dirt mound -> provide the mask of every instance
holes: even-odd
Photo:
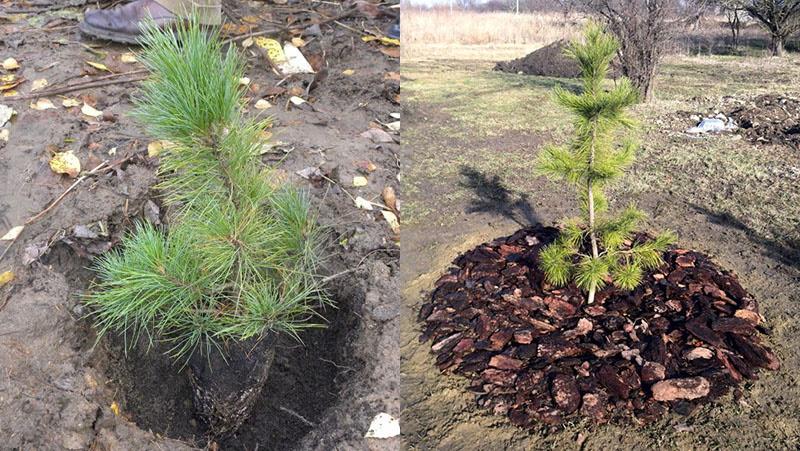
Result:
[[[549,76],[567,78],[577,78],[580,74],[580,69],[577,62],[565,55],[564,50],[568,43],[566,40],[558,40],[523,57],[509,61],[498,62],[493,70],[512,73],[522,73],[528,75]]]
[[[743,135],[751,141],[756,143],[787,144],[796,149],[800,149],[800,100],[774,94],[765,94],[747,102],[741,103],[729,110],[728,116],[733,117],[741,128]]]
[[[727,393],[745,379],[757,379],[758,368],[778,369],[779,363],[773,353],[759,342],[762,329],[756,301],[741,287],[735,275],[719,269],[703,254],[679,248],[664,253],[666,264],[646,275],[643,283],[632,292],[622,292],[610,286],[600,291],[594,304],[585,305],[585,296],[573,285],[563,289],[550,288],[537,268],[538,251],[557,236],[558,229],[536,226],[480,246],[456,258],[454,268],[436,282],[431,302],[422,306],[419,319],[427,323],[420,340],[432,340],[438,369],[467,376],[480,404],[498,414],[506,414],[515,425],[530,427],[538,421],[554,426],[581,414],[599,423],[634,416],[638,422],[652,422],[671,410],[684,414]]]
[[[509,61],[498,62],[495,66],[493,70],[517,74],[544,76],[566,78],[576,78],[580,76],[581,72],[577,62],[565,54],[565,49],[569,43],[567,40],[558,40],[527,55],[527,56]],[[618,77],[621,72],[612,63],[611,76]]]

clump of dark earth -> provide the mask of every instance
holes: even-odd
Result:
[[[728,113],[728,117],[733,117],[741,129],[742,134],[749,140],[755,143],[776,144],[787,144],[796,149],[800,149],[800,100],[775,94],[766,94],[757,97],[750,101],[740,102]]]
[[[524,57],[508,61],[497,62],[493,70],[510,73],[565,78],[578,78],[581,74],[581,70],[577,62],[566,54],[565,50],[569,43],[567,40],[558,40],[529,54]],[[611,76],[618,77],[621,71],[612,62]]]
[[[641,285],[627,293],[610,286],[599,291],[594,304],[586,304],[584,294],[573,284],[559,290],[547,284],[538,265],[538,251],[557,237],[558,229],[537,225],[482,245],[459,256],[448,273],[436,282],[431,301],[423,305],[418,317],[425,324],[420,340],[430,340],[439,370],[466,376],[479,404],[510,419],[517,426],[532,427],[538,422],[553,426],[580,415],[598,423],[629,419],[641,424],[654,421],[671,410],[684,415],[734,389],[734,397],[742,394],[737,384],[746,379],[757,379],[760,369],[778,370],[780,364],[774,353],[762,343],[760,334],[769,332],[762,325],[756,300],[740,285],[735,275],[716,266],[703,253],[675,248],[664,253],[665,265],[646,274]]]

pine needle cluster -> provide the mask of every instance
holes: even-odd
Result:
[[[671,233],[664,233],[649,241],[634,241],[636,228],[645,217],[644,213],[630,205],[616,217],[608,213],[608,202],[603,189],[623,175],[625,169],[633,163],[637,144],[628,138],[618,142],[621,132],[636,124],[626,110],[638,101],[638,93],[627,78],[619,79],[613,88],[605,89],[603,85],[611,62],[619,47],[618,42],[599,25],[592,23],[587,26],[583,41],[574,41],[567,49],[567,54],[577,61],[582,71],[582,92],[577,94],[558,87],[554,92],[555,100],[573,114],[575,126],[574,137],[567,146],[548,146],[540,155],[537,167],[539,173],[555,179],[564,180],[576,187],[583,212],[581,217],[568,220],[556,241],[541,250],[539,257],[548,282],[561,287],[572,281],[588,293],[588,302],[593,302],[596,291],[608,282],[628,291],[640,284],[644,271],[662,265],[662,252],[675,239]]]
[[[225,53],[219,35],[205,30],[193,19],[171,31],[163,31],[151,25],[145,31],[140,59],[152,73],[135,100],[134,116],[144,124],[151,135],[171,143],[160,155],[159,188],[171,213],[168,233],[148,223],[139,223],[132,233],[123,238],[121,247],[98,259],[95,265],[99,278],[86,300],[102,335],[110,331],[123,332],[131,347],[144,335],[151,345],[156,341],[168,344],[168,353],[176,359],[187,359],[196,350],[206,352],[223,341],[257,338],[269,330],[297,335],[303,329],[315,326],[316,308],[326,301],[317,272],[323,239],[306,195],[291,185],[276,182],[269,169],[261,166],[258,156],[267,123],[242,116],[243,92],[239,84],[245,62],[232,48]]]

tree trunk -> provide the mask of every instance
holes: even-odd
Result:
[[[244,342],[232,341],[221,346],[222,352],[214,346],[208,355],[196,351],[189,360],[190,378],[193,388],[193,400],[196,413],[208,426],[212,434],[217,436],[233,432],[249,417],[252,408],[266,382],[270,367],[274,356],[277,337],[275,333],[269,332],[259,340],[249,340]]]
[[[784,37],[777,35],[772,35],[770,49],[772,52],[772,56],[780,57],[784,56]]]
[[[597,239],[595,231],[595,209],[594,202],[593,181],[589,178],[587,181],[587,208],[589,216],[589,225],[590,239],[592,251],[592,258],[596,259],[599,258]],[[593,124],[591,150],[589,162],[590,171],[594,165],[595,153],[595,146],[597,126],[597,120],[595,120]],[[591,305],[594,301],[596,289],[593,287],[589,290],[587,303]]]

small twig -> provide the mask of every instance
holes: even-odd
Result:
[[[116,80],[108,80],[108,79],[75,84],[60,88],[41,91],[25,95],[14,96],[3,98],[7,101],[30,100],[43,97],[63,94],[79,90],[132,82],[140,81],[146,78],[146,74],[128,79]],[[112,74],[114,77],[126,74]],[[109,75],[103,77],[110,78],[113,76]],[[141,73],[138,71],[132,71],[136,73]],[[140,72],[146,72],[144,69]]]
[[[290,409],[286,408],[282,406],[279,406],[279,409],[289,414],[298,419],[310,427],[316,427],[316,424],[308,420],[296,412]]]
[[[60,203],[64,198],[68,194],[86,179],[107,165],[109,164],[107,160],[101,163],[93,169],[79,178],[57,198],[52,202],[43,210],[39,213],[25,221],[24,226],[27,226],[37,221],[43,217]],[[0,262],[8,252],[22,235],[21,231],[9,244],[0,256]]]
[[[393,250],[390,248],[386,248],[382,247],[380,248],[374,249],[366,254],[359,262],[356,266],[332,275],[325,277],[321,280],[322,284],[326,284],[333,280],[343,276],[354,272],[360,268],[360,267],[372,254],[383,251],[384,252],[389,252]]]

